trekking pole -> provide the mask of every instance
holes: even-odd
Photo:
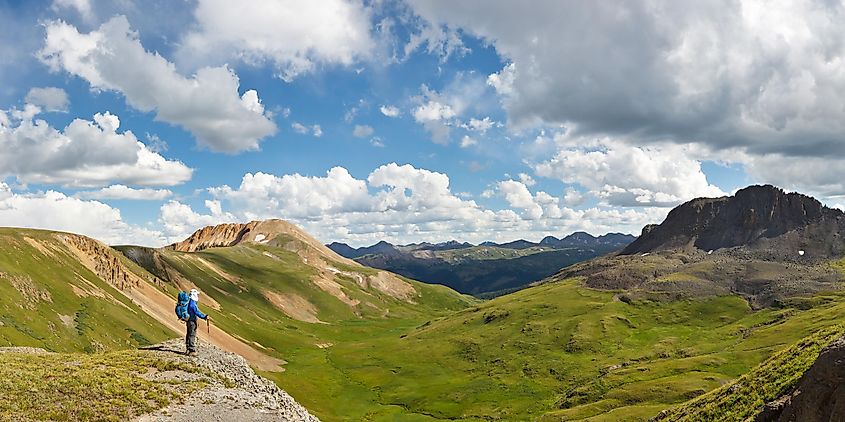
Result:
[[[210,336],[210,323],[209,319],[206,319],[207,325],[207,332]]]

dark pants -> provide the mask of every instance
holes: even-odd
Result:
[[[195,319],[191,319],[186,322],[187,329],[186,338],[186,346],[187,352],[196,352],[196,343],[197,329],[198,321]]]

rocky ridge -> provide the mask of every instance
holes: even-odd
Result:
[[[112,248],[96,240],[84,236],[72,234],[58,234],[59,239],[69,247],[72,252],[78,256],[85,265],[101,278],[116,288],[123,291],[133,287],[137,287],[141,280],[125,268],[118,255]]]
[[[794,257],[799,250],[808,256],[822,259],[845,254],[845,241],[842,236],[845,231],[845,213],[839,210],[826,207],[814,198],[798,193],[786,193],[782,189],[769,185],[748,187],[738,191],[732,196],[717,198],[698,198],[683,204],[672,210],[661,224],[646,226],[641,236],[623,250],[622,255],[640,254],[665,250],[696,249],[707,251],[739,247],[761,252],[767,252],[775,259]]]
[[[631,300],[641,297],[671,299],[732,294],[743,296],[754,308],[774,306],[790,298],[811,295],[821,291],[834,291],[842,288],[843,274],[831,262],[842,258],[845,253],[845,212],[826,207],[813,198],[797,193],[787,193],[780,189],[769,185],[748,187],[729,197],[694,199],[673,209],[661,224],[646,226],[639,238],[617,254],[598,258],[566,267],[549,279],[555,281],[579,276],[588,287],[626,290],[621,298]]]
[[[225,382],[213,377],[202,377],[208,384],[205,388],[193,393],[181,403],[173,404],[154,413],[137,418],[137,422],[160,421],[271,421],[318,422],[318,418],[312,415],[289,395],[270,381],[257,375],[249,366],[245,359],[236,354],[224,351],[206,342],[199,342],[197,356],[193,357],[184,356],[180,353],[184,348],[183,340],[175,339],[144,349],[162,359],[199,366],[208,373],[221,377]],[[191,381],[199,375],[178,371],[166,371],[147,374],[148,379],[166,382],[174,380],[183,381]]]

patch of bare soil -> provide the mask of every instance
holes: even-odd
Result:
[[[374,276],[367,276],[367,282],[368,286],[393,297],[410,303],[414,303],[413,299],[417,293],[411,284],[406,282],[395,275],[386,271],[380,271]]]
[[[284,293],[282,294],[266,290],[262,292],[266,299],[272,303],[277,308],[293,319],[305,322],[314,323],[325,323],[317,318],[317,308],[306,299],[299,295],[291,293]]]
[[[42,254],[52,259],[56,259],[55,254],[43,243],[29,237],[25,236],[22,238],[31,246],[37,250]]]
[[[335,297],[352,308],[354,308],[361,303],[359,300],[351,298],[343,291],[342,286],[324,273],[321,273],[313,277],[312,280],[317,287]]]

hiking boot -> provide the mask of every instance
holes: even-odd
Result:
[[[189,351],[185,353],[186,356],[191,357],[195,357],[197,356],[197,352],[195,351]]]

